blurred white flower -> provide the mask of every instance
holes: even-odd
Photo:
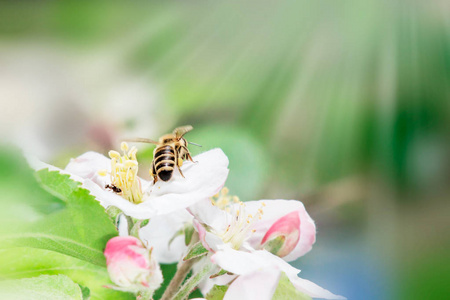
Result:
[[[186,226],[191,226],[193,217],[184,209],[176,211],[169,214],[152,217],[147,225],[139,230],[139,238],[149,247],[154,247],[153,254],[160,263],[172,263],[180,261],[180,259],[185,253],[187,249],[185,242],[184,234],[182,234],[175,236],[179,230]]]
[[[87,147],[99,150],[109,149],[120,136],[152,136],[158,132],[161,118],[170,119],[171,109],[164,109],[158,90],[153,84],[150,76],[133,73],[127,70],[120,57],[104,55],[108,49],[82,52],[74,51],[51,44],[41,43],[2,45],[0,52],[0,106],[3,112],[0,121],[0,137],[5,141],[12,141],[28,151],[32,151],[40,158],[46,160],[52,159],[64,151]],[[156,113],[165,110],[165,115]]]

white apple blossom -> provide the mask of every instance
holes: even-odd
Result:
[[[292,200],[266,200],[252,201],[244,203],[239,201],[236,197],[230,197],[225,187],[218,196],[210,201],[204,200],[190,207],[189,211],[195,216],[194,225],[205,248],[214,252],[219,250],[226,245],[234,249],[255,250],[266,249],[290,262],[310,251],[315,241],[315,225],[300,201]]]
[[[123,156],[114,151],[110,152],[111,159],[95,152],[87,152],[76,158],[71,160],[64,170],[60,170],[54,167],[34,159],[29,159],[30,165],[37,170],[47,168],[71,175],[73,179],[81,182],[84,188],[88,189],[104,207],[114,206],[123,211],[126,215],[139,219],[148,219],[158,215],[168,214],[190,206],[201,200],[206,199],[217,193],[222,187],[228,175],[228,159],[221,149],[214,149],[200,154],[194,157],[195,164],[187,160],[181,167],[184,177],[175,169],[172,179],[167,182],[159,180],[154,184],[137,176],[138,164],[136,160],[136,151],[133,147],[129,152],[126,146],[122,145]],[[120,194],[116,193],[106,187],[112,184],[121,190]]]

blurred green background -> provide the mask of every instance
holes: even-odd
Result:
[[[449,1],[405,1],[256,1],[94,2],[65,1],[59,2],[4,2],[0,4],[0,103],[2,107],[1,132],[3,141],[12,141],[32,151],[45,161],[64,167],[70,158],[91,149],[103,152],[117,148],[121,139],[140,136],[154,139],[180,125],[191,124],[195,129],[185,137],[204,148],[190,147],[193,154],[217,147],[222,148],[230,159],[230,173],[227,186],[243,200],[282,198],[302,200],[318,226],[317,242],[312,252],[293,264],[302,270],[302,276],[351,299],[445,299],[450,293],[449,213],[450,179],[450,7]],[[139,144],[143,176],[147,176],[151,158],[151,148]]]

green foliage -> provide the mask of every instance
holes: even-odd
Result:
[[[20,246],[40,248],[55,251],[81,259],[102,266],[106,265],[103,250],[108,240],[117,234],[116,229],[102,207],[88,191],[82,188],[68,176],[55,171],[42,170],[36,173],[38,179],[45,188],[66,202],[64,208],[33,222],[25,222],[6,232],[2,232],[0,236],[4,241],[2,247]]]
[[[272,300],[281,300],[290,299],[295,300],[293,299],[300,300],[311,300],[312,298],[304,294],[296,289],[289,280],[286,274],[282,273],[281,277],[278,284],[277,288],[272,298]]]
[[[206,299],[209,300],[219,300],[223,299],[228,288],[228,286],[224,285],[214,285],[212,289],[210,290],[206,296]]]
[[[231,194],[239,196],[241,200],[245,201],[250,200],[257,200],[264,196],[264,180],[269,176],[270,170],[270,162],[266,158],[266,154],[258,141],[248,132],[242,128],[230,126],[216,125],[196,128],[186,136],[187,140],[202,144],[202,148],[191,146],[189,147],[193,154],[205,151],[212,148],[221,148],[228,157],[230,162],[229,165],[230,172],[227,180],[226,185],[230,190]]]
[[[65,255],[52,251],[40,249],[22,247],[20,248],[13,248],[0,250],[0,273],[3,277],[11,279],[18,279],[26,277],[33,277],[41,275],[55,275],[60,274],[68,276],[75,282],[84,287],[88,288],[90,291],[91,300],[114,299],[124,300],[133,299],[132,294],[117,291],[103,287],[105,285],[111,284],[106,268],[102,267]]]
[[[82,295],[83,300],[90,300],[90,296],[91,296],[89,288],[79,285],[80,289],[81,289]]]
[[[207,254],[208,252],[208,250],[202,245],[201,241],[200,241],[196,243],[189,248],[188,251],[187,255],[182,259],[185,260],[189,260],[191,259],[200,257]]]
[[[80,287],[66,276],[62,275],[55,275],[53,276],[43,275],[38,277],[15,280],[0,281],[0,295],[1,299],[30,300],[53,299],[70,300],[83,300],[83,295]]]
[[[76,182],[58,172],[40,171],[34,176],[24,159],[14,151],[6,151],[0,148],[0,188],[3,192],[0,214],[0,272],[2,279],[19,281],[24,278],[36,277],[40,275],[66,275],[76,283],[79,292],[81,285],[81,290],[84,300],[90,295],[90,299],[96,300],[107,299],[117,299],[124,300],[134,298],[131,294],[108,289],[102,286],[111,284],[105,265],[103,250],[108,239],[113,236],[117,235],[114,225],[104,210],[92,196]],[[13,299],[6,297],[0,297],[4,299]],[[51,299],[55,297],[46,297]]]

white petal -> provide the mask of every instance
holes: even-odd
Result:
[[[227,285],[237,277],[237,275],[231,275],[226,274],[213,278],[206,277],[205,279],[200,282],[198,286],[203,295],[206,295],[212,289],[214,285]]]
[[[264,250],[249,252],[238,251],[230,248],[225,248],[217,252],[212,256],[211,260],[222,268],[235,274],[242,275],[252,273],[258,270],[262,270],[267,268],[278,269],[284,272],[289,276],[296,276],[301,270],[296,269],[280,258]]]
[[[281,272],[279,271],[268,269],[257,271],[257,272],[239,276],[229,287],[223,299],[226,300],[242,299],[251,300],[268,300],[272,299],[272,297],[277,287]]]
[[[204,199],[189,207],[188,210],[201,224],[205,224],[210,227],[219,232],[224,230],[227,228],[228,224],[227,220],[230,220],[231,216],[230,214],[216,206],[212,204],[210,199]]]
[[[344,297],[339,295],[336,295],[327,290],[308,280],[297,277],[293,278],[289,277],[290,280],[297,289],[302,292],[314,298],[329,299],[348,299]]]
[[[106,170],[107,172],[111,172],[111,160],[103,155],[96,152],[90,151],[81,155],[76,158],[70,160],[69,164],[65,167],[65,171],[75,174],[83,178],[92,180],[97,183],[97,177],[101,177],[98,175],[98,171],[102,170]],[[109,176],[105,176],[109,178]]]
[[[154,248],[152,253],[158,262],[163,263],[169,263],[178,262],[183,254],[184,254],[187,248],[184,241],[184,235],[176,237],[169,247],[169,242],[176,232],[184,226],[188,222],[192,222],[192,216],[185,210],[180,210],[164,216],[156,216],[150,219],[149,224],[142,228],[139,234],[141,239],[149,248],[152,247]]]
[[[210,197],[217,193],[223,186],[228,175],[228,159],[221,149],[214,149],[193,157],[195,163],[186,160],[181,168],[184,175],[184,179],[178,171],[174,171],[173,177],[170,181],[166,182],[158,180],[155,185],[150,186],[149,196],[141,206],[150,206],[157,211],[157,214],[166,214],[176,210],[185,208],[199,201]]]

